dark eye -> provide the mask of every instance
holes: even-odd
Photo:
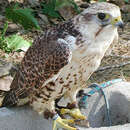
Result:
[[[102,13],[98,13],[98,18],[102,20],[105,19],[106,15],[107,14]]]

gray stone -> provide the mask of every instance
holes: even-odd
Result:
[[[13,64],[12,63],[8,63],[4,61],[1,59],[0,60],[0,77],[2,77],[8,75],[10,71],[13,66]]]
[[[107,123],[105,115],[106,111],[103,97],[102,97],[100,91],[99,93],[95,93],[93,96],[88,99],[88,108],[84,110],[82,110],[83,112],[88,118],[90,122],[91,127],[99,127],[101,128],[78,128],[81,130],[126,130],[130,130],[130,124],[125,124],[126,123],[130,122],[130,112],[129,114],[130,108],[130,83],[126,82],[119,82],[121,83],[117,83],[109,87],[104,89],[105,92],[109,100],[111,113],[111,117],[113,125],[117,125],[118,126],[107,127],[100,127],[102,126],[107,126]],[[50,119],[49,121],[44,119],[42,115],[39,115],[35,112],[29,107],[27,106],[22,106],[24,107],[12,108],[1,108],[0,111],[0,130],[51,130],[52,128],[52,122]],[[126,125],[118,125],[120,124],[124,124]],[[87,88],[86,91],[89,91]]]
[[[24,107],[12,108],[1,108],[0,111],[0,130],[50,130],[52,129],[51,126],[52,123],[51,122],[44,119],[43,118],[43,117],[39,115],[35,112],[30,109],[29,107],[25,106]]]
[[[109,102],[110,108],[110,116],[112,121],[112,125],[118,125],[123,124],[130,123],[130,83],[128,82],[118,82],[108,87],[103,89]],[[83,109],[82,111],[88,118],[91,127],[95,127],[108,126],[108,120],[106,112],[106,105],[103,96],[100,91],[98,92],[96,92],[93,96],[88,98],[87,102],[88,104],[87,109]],[[84,90],[88,92],[91,90],[89,89]]]

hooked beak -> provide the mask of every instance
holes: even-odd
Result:
[[[123,31],[124,27],[124,24],[120,16],[115,18],[114,18],[111,23],[113,23],[111,24],[117,27],[120,27]]]

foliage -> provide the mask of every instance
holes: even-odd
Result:
[[[27,40],[25,40],[20,36],[16,34],[6,37],[5,36],[6,31],[8,27],[8,23],[6,22],[4,25],[4,27],[2,31],[1,30],[0,43],[0,49],[4,50],[5,52],[9,53],[13,51],[17,51],[21,50],[26,51],[31,45],[31,43],[26,41]]]
[[[56,2],[56,0],[51,0],[47,3],[42,3],[43,10],[43,14],[47,15],[54,18],[58,18],[62,20],[64,20],[64,19],[61,15],[58,10],[55,10]]]
[[[4,50],[5,52],[9,52],[12,51],[8,48],[7,47],[7,42],[5,40],[5,34],[8,27],[8,23],[7,21],[4,25],[4,27],[2,31],[1,30],[0,43],[0,49]]]
[[[40,29],[40,28],[37,21],[33,15],[33,10],[28,8],[21,8],[16,4],[15,6],[6,8],[6,18],[11,21],[17,24],[23,25],[24,29],[28,30],[33,28]],[[16,34],[6,37],[5,34],[8,27],[8,22],[6,22],[3,29],[0,33],[0,49],[4,50],[5,52],[9,53],[13,51],[16,51],[21,50],[25,51],[30,47],[31,43],[30,43],[25,40],[20,36]],[[77,5],[76,4],[73,0],[49,0],[49,2],[47,3],[42,3],[43,9],[43,13],[49,16],[54,18],[58,18],[64,20],[64,19],[60,14],[58,10],[63,7],[66,6],[73,6],[74,8],[77,12],[78,13],[80,12]]]
[[[129,3],[129,0],[123,0],[127,3]]]
[[[79,13],[80,13],[80,11],[77,5],[74,1],[75,0],[49,0],[49,2],[47,3],[42,3],[43,10],[43,14],[45,14],[49,16],[50,17],[56,18],[64,20],[64,18],[63,18],[58,10],[63,7],[66,6],[73,6],[76,12]]]
[[[22,50],[23,51],[27,51],[27,50],[31,45],[31,43],[25,40],[20,36],[16,34],[12,35],[6,38],[5,40],[6,40],[8,44],[7,43],[8,46],[7,47],[13,51],[17,51]]]
[[[7,18],[15,23],[21,24],[24,28],[25,29],[32,29],[33,27],[37,29],[41,29],[40,28],[37,21],[32,14],[33,10],[28,8],[23,8],[25,9],[19,8],[17,5],[13,7],[6,8],[6,18]]]
[[[8,27],[8,22],[6,20],[6,24],[5,22],[4,27],[2,31],[1,30],[0,42],[4,40],[4,38],[6,31]]]

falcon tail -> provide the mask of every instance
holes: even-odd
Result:
[[[5,91],[1,91],[0,89],[0,107],[4,106],[2,104],[4,99],[7,92]]]
[[[2,89],[5,88],[4,85],[1,90],[0,88],[0,105],[1,107],[5,107],[20,106],[26,104],[29,102],[28,95],[28,91],[25,91],[25,89],[23,89],[23,83],[24,85],[23,81],[24,83],[23,74],[22,77],[20,71],[17,71],[17,72],[15,76],[11,82],[10,83],[7,90],[6,89]]]
[[[15,102],[14,103],[12,103],[12,99],[11,98],[6,98],[9,97],[9,96],[6,95],[13,95],[10,93],[10,91],[2,91],[2,90],[0,90],[0,107],[8,107],[8,106],[12,106],[16,104]],[[12,105],[12,104],[14,104]],[[11,105],[10,105],[11,104]]]
[[[21,106],[27,104],[29,101],[28,97],[21,99],[17,100],[19,99],[16,99],[16,97],[13,92],[9,91],[8,92],[6,91],[1,91],[0,89],[0,107],[8,107],[17,106]],[[12,96],[13,95],[15,96]],[[12,98],[13,97],[15,98]]]

